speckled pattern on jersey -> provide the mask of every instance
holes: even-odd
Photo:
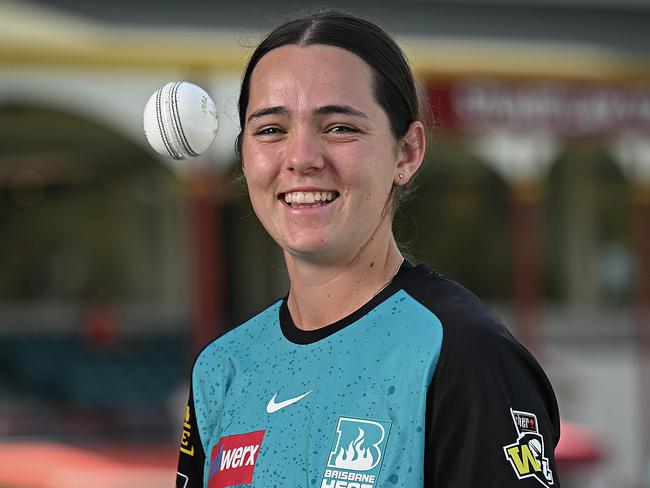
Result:
[[[399,291],[357,321],[334,334],[312,344],[294,344],[285,338],[278,325],[280,301],[205,348],[196,363],[193,376],[194,404],[200,436],[206,456],[204,472],[210,473],[210,450],[223,436],[266,430],[257,460],[252,487],[304,487],[320,486],[333,443],[339,416],[390,423],[390,428],[381,461],[381,470],[374,486],[409,487],[422,486],[426,393],[435,369],[442,339],[442,328],[438,318],[403,291]],[[297,397],[311,391],[302,399],[273,413],[266,412],[269,401],[276,395],[276,403]]]
[[[336,322],[311,332],[296,328],[284,299],[212,342],[201,352],[194,366],[190,394],[181,436],[177,488],[224,488],[228,487],[285,488],[542,488],[559,488],[553,451],[559,439],[559,412],[553,389],[541,366],[479,298],[464,287],[423,265],[414,266],[406,261],[390,284],[362,307]]]

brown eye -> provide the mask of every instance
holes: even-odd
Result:
[[[268,127],[262,129],[255,132],[255,135],[259,136],[274,135],[282,134],[283,132],[282,130],[276,127]]]
[[[360,132],[358,130],[352,127],[343,125],[336,125],[328,129],[328,132],[332,133],[336,133],[347,134]]]

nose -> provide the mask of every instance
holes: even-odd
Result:
[[[288,137],[286,143],[285,163],[287,171],[302,173],[309,173],[322,169],[324,165],[324,157],[320,141],[316,132],[307,128],[300,128],[291,132]]]

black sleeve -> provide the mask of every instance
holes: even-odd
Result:
[[[190,392],[188,404],[185,413],[180,443],[180,449],[177,475],[176,488],[203,488],[203,484],[205,456],[197,425],[193,398],[192,387],[190,387]]]
[[[554,393],[545,373],[531,354],[520,344],[494,316],[472,313],[466,323],[460,323],[460,318],[450,319],[457,322],[446,327],[443,319],[443,342],[438,364],[427,396],[427,433],[425,451],[425,488],[473,488],[477,486],[499,488],[555,488],[560,486],[555,466],[554,449],[559,439],[559,414]]]

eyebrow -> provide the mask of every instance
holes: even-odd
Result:
[[[258,118],[269,115],[282,115],[289,116],[289,110],[284,106],[274,106],[272,107],[263,108],[254,112],[247,117],[247,122],[249,122],[253,119]]]
[[[353,108],[347,105],[326,105],[318,108],[313,111],[315,115],[341,114],[346,115],[350,115],[365,118],[369,117],[363,112]]]
[[[368,117],[365,113],[350,106],[346,105],[326,105],[317,108],[313,111],[314,115],[320,115],[339,114],[355,116],[368,119]],[[274,106],[272,107],[262,108],[249,115],[246,122],[249,122],[254,119],[270,115],[277,115],[290,116],[290,111],[284,106]]]

